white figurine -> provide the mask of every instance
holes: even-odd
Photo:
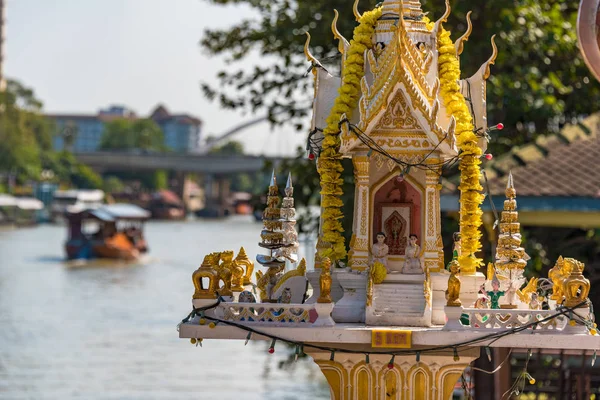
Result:
[[[405,262],[402,271],[403,274],[424,274],[421,264],[420,257],[421,248],[417,243],[418,238],[416,234],[411,234],[409,237],[409,242],[406,248],[405,253]]]

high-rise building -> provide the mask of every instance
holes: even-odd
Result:
[[[136,113],[124,106],[113,105],[105,109],[101,109],[96,115],[74,114],[56,114],[46,115],[54,122],[56,129],[53,141],[54,150],[61,150],[68,148],[75,152],[90,152],[99,151],[102,136],[107,123],[116,119],[136,119],[141,118]],[[200,146],[200,137],[202,121],[196,117],[186,114],[170,114],[164,105],[158,105],[148,118],[152,119],[162,130],[164,135],[164,145],[172,151],[189,153],[198,151]]]

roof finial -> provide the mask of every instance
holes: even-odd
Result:
[[[289,172],[288,175],[286,186],[286,188],[292,188],[293,186],[292,181],[291,172]]]
[[[491,36],[491,43],[493,51],[491,57],[484,64],[485,68],[484,72],[483,77],[486,81],[488,79],[491,73],[490,68],[490,66],[495,64],[495,61],[498,54],[498,50],[494,40],[496,35]]]
[[[271,180],[270,182],[270,186],[276,186],[276,176],[274,170],[273,168],[273,170]]]
[[[457,57],[461,55],[463,51],[464,47],[464,42],[468,41],[469,37],[472,32],[473,28],[472,22],[470,17],[473,11],[469,11],[466,16],[467,25],[467,29],[465,33],[455,42],[455,46],[456,52]]]
[[[362,16],[358,10],[358,6],[359,0],[355,0],[353,7],[353,12],[357,22],[359,21]]]

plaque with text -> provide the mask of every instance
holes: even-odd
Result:
[[[411,331],[393,330],[372,330],[372,348],[411,348]]]

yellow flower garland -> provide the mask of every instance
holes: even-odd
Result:
[[[460,76],[460,69],[454,45],[450,37],[450,32],[441,27],[438,33],[438,66],[442,97],[448,113],[456,119],[456,129],[455,133],[460,154],[460,206],[461,255],[458,259],[463,273],[475,273],[477,266],[482,265],[482,260],[475,257],[475,253],[481,249],[481,237],[482,214],[481,205],[485,197],[481,194],[482,187],[480,183],[480,168],[482,151],[478,144],[478,139],[474,132],[472,118],[464,97],[460,92],[459,82]]]
[[[372,267],[371,272],[374,284],[380,284],[384,281],[387,276],[387,272],[386,268],[383,264],[379,262],[375,262]]]
[[[318,171],[320,175],[322,202],[322,238],[330,246],[319,250],[319,257],[329,257],[333,260],[340,260],[346,258],[346,251],[341,220],[343,216],[341,209],[343,203],[340,198],[343,193],[342,188],[343,180],[341,176],[343,169],[341,163],[339,126],[340,118],[344,113],[349,119],[360,98],[360,81],[364,75],[364,51],[372,47],[372,37],[376,23],[382,12],[380,7],[363,14],[359,21],[359,25],[355,28],[343,69],[342,84],[338,92],[339,94],[326,121],[327,125],[323,132],[324,138],[318,164]]]

